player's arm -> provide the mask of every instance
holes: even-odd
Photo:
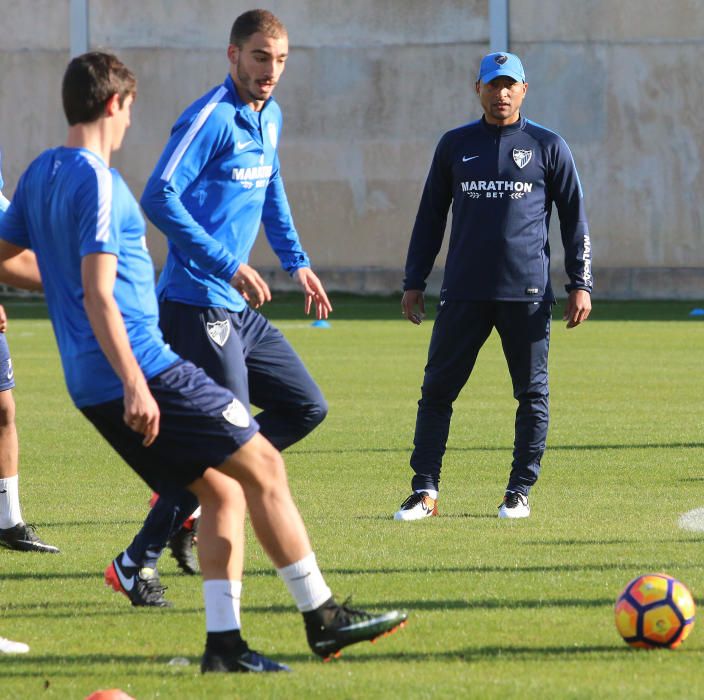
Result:
[[[231,143],[230,127],[216,109],[196,130],[198,119],[177,123],[165,148],[154,170],[147,183],[140,202],[145,213],[155,226],[166,235],[172,245],[176,247],[184,259],[190,259],[205,273],[234,284],[240,262],[222,244],[210,235],[193,217],[183,203],[184,193],[197,179],[209,162]]]
[[[25,248],[20,247],[0,238],[0,281],[13,287],[35,291],[43,290],[41,278],[34,252]]]
[[[432,269],[443,240],[449,207],[452,200],[452,184],[450,167],[447,158],[447,137],[443,137],[438,144],[423,191],[410,241],[406,260],[402,304],[402,315],[411,322],[417,325],[421,323],[425,314],[424,295],[427,277]]]
[[[568,296],[563,317],[568,328],[576,327],[587,320],[591,311],[592,271],[591,244],[584,205],[582,188],[572,155],[566,143],[560,139],[553,154],[554,165],[550,173],[550,196],[555,201],[560,221],[561,233],[565,254],[565,267],[569,280],[566,289]]]
[[[143,445],[150,446],[159,434],[160,410],[150,391],[143,373],[133,353],[122,316],[113,294],[117,271],[117,256],[106,253],[93,253],[83,256],[81,263],[81,272],[84,295],[84,307],[94,333],[108,361],[122,382],[124,390],[124,421],[133,430],[144,435]]]
[[[11,286],[34,291],[41,290],[42,286],[41,278],[34,252],[30,250],[30,243],[25,224],[22,195],[18,194],[22,189],[24,181],[22,176],[18,185],[17,193],[10,204],[0,192],[0,281]]]

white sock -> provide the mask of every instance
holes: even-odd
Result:
[[[300,612],[307,612],[318,608],[332,596],[331,591],[327,585],[317,564],[315,554],[311,553],[299,561],[276,570],[285,583]]]
[[[7,529],[23,522],[21,512],[18,490],[18,474],[4,479],[0,479],[0,529]]]
[[[240,614],[240,600],[243,582],[234,580],[204,580],[203,585],[203,593],[205,605],[206,621],[206,632],[221,632],[241,629]]]
[[[433,489],[424,488],[422,489],[416,489],[416,493],[426,492],[431,499],[436,500],[437,500],[438,496],[438,491]]]

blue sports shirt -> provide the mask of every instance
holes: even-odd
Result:
[[[506,127],[491,126],[483,118],[446,133],[438,144],[421,199],[409,247],[405,271],[404,290],[423,290],[443,240],[448,210],[452,203],[451,233],[440,299],[453,300],[555,301],[550,279],[550,250],[548,231],[553,202],[559,215],[568,278],[567,291],[592,289],[591,246],[581,186],[572,155],[565,141],[557,134],[524,118]]]
[[[158,299],[176,301],[196,306],[222,307],[232,311],[242,310],[247,303],[229,283],[241,263],[247,262],[261,224],[284,269],[290,273],[311,263],[301,246],[285,193],[277,151],[282,122],[281,109],[271,97],[260,112],[255,112],[240,99],[230,75],[223,84],[214,88],[187,108],[174,125],[170,139],[147,184],[141,200],[142,207],[149,218],[168,238],[168,255],[157,286]]]
[[[117,277],[114,289],[114,296],[123,317],[133,352],[146,378],[150,379],[177,361],[178,357],[164,341],[159,327],[153,265],[145,244],[145,223],[136,201],[118,172],[108,168],[100,157],[85,149],[60,147],[48,150],[35,159],[20,179],[11,203],[0,224],[0,237],[15,245],[33,250],[36,255],[69,392],[77,407],[95,405],[123,396],[122,384],[103,353],[93,332],[83,305],[84,296],[81,277],[81,258],[94,253],[114,254],[118,259]]]

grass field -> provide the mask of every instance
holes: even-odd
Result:
[[[8,303],[21,447],[21,495],[25,517],[63,554],[55,556],[0,552],[0,635],[30,643],[30,655],[0,658],[0,698],[82,698],[99,687],[121,687],[139,700],[151,698],[686,698],[703,697],[704,622],[677,651],[642,652],[626,647],[613,625],[613,602],[624,584],[639,573],[664,570],[687,583],[699,604],[704,596],[704,534],[681,531],[677,524],[680,514],[704,505],[703,371],[704,321],[686,316],[695,303],[597,304],[592,319],[584,327],[566,332],[556,309],[551,352],[551,429],[541,479],[531,495],[533,514],[526,522],[499,521],[496,516],[509,468],[515,407],[499,342],[492,334],[457,405],[443,472],[440,517],[416,523],[396,523],[389,518],[409,492],[409,457],[418,396],[431,324],[414,327],[400,319],[398,299],[357,300],[340,296],[329,329],[315,329],[302,317],[299,298],[274,301],[268,312],[300,352],[330,401],[330,416],[315,433],[286,453],[292,489],[307,523],[321,565],[339,599],[353,594],[353,604],[374,609],[408,608],[408,626],[387,639],[349,649],[339,661],[323,665],[308,652],[300,618],[253,536],[249,536],[243,604],[244,634],[252,646],[294,667],[295,673],[270,677],[200,675],[198,665],[205,634],[200,580],[181,575],[167,556],[160,567],[173,610],[139,610],[102,585],[102,569],[136,532],[146,512],[149,490],[112,453],[68,401],[48,320],[41,304]],[[187,657],[190,666],[169,666],[172,657]]]

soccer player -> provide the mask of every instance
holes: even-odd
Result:
[[[315,653],[327,659],[349,644],[376,637],[403,624],[407,614],[395,611],[376,616],[337,605],[318,567],[304,525],[289,490],[283,461],[278,451],[258,432],[258,425],[241,402],[194,365],[181,359],[164,341],[159,329],[152,264],[145,243],[145,224],[137,204],[119,173],[109,167],[111,155],[122,143],[136,91],[136,78],[114,55],[94,51],[71,60],[61,86],[64,108],[69,125],[66,145],[43,152],[24,173],[0,227],[0,279],[24,280],[24,285],[43,284],[70,395],[78,408],[120,455],[157,493],[168,495],[187,487],[198,499],[202,509],[198,545],[202,572],[207,636],[201,671],[283,672],[287,667],[250,650],[241,635],[239,606],[244,551],[244,511],[247,506],[256,535],[304,616],[309,645]],[[254,302],[263,300],[264,290],[254,281],[235,272],[232,279]],[[124,566],[119,571],[122,585],[128,590],[136,584],[137,568]],[[36,255],[36,266],[23,269],[23,252],[30,247]]]
[[[34,526],[23,522],[19,496],[18,480],[19,447],[15,419],[15,405],[12,390],[15,385],[13,367],[6,336],[7,324],[7,317],[4,307],[0,304],[0,546],[17,551],[30,551],[50,553],[59,553],[59,548],[44,542],[37,536]],[[0,221],[9,203],[2,193],[3,183],[0,158]]]
[[[500,518],[525,518],[531,514],[527,495],[538,477],[548,429],[548,355],[551,309],[555,301],[549,274],[550,253],[548,228],[553,202],[559,215],[568,281],[564,319],[570,329],[586,321],[591,309],[591,248],[581,186],[570,150],[561,136],[523,117],[520,109],[528,87],[519,57],[501,51],[483,57],[475,86],[484,114],[481,119],[446,133],[438,144],[421,199],[406,261],[402,315],[416,325],[423,319],[425,282],[440,248],[451,202],[453,211],[451,235],[437,316],[433,329],[418,410],[411,466],[413,470],[412,493],[393,516],[398,520],[416,520],[436,515],[441,463],[448,436],[453,403],[470,376],[479,351],[494,327],[499,334],[518,404],[512,467],[499,513]]]
[[[261,224],[284,269],[299,282],[305,296],[305,314],[314,306],[318,318],[327,318],[332,308],[322,284],[313,271],[295,229],[281,175],[278,153],[283,114],[272,94],[284,70],[288,52],[287,30],[278,18],[266,10],[251,10],[237,17],[232,27],[228,46],[229,74],[225,81],[194,102],[176,121],[170,138],[140,200],[145,213],[168,238],[168,256],[157,287],[160,304],[160,324],[167,342],[184,358],[191,361],[246,402],[250,400],[262,410],[256,417],[263,435],[280,451],[299,441],[324,419],[328,407],[320,390],[284,336],[248,303],[244,282],[253,281],[263,292],[260,303],[271,299],[267,285],[247,262]],[[106,569],[106,581],[118,589],[114,570],[124,558],[142,565],[153,575],[157,556],[171,532],[172,551],[185,571],[191,568],[186,557],[190,534],[173,532],[197,504],[188,493],[178,500],[160,498],[134,542]],[[149,604],[134,592],[132,603],[164,605],[163,598],[151,596]],[[231,284],[236,271],[242,281]]]

